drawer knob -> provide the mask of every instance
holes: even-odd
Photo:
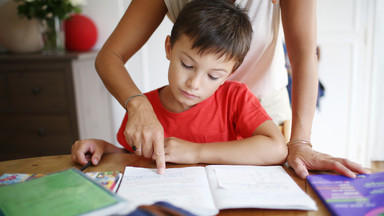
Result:
[[[46,133],[45,129],[41,128],[40,127],[37,131],[37,134],[40,136],[44,136]]]
[[[35,95],[41,94],[40,93],[42,89],[39,87],[33,87],[32,89],[32,93]]]

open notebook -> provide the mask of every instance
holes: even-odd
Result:
[[[143,204],[151,204],[157,201],[166,201],[191,212],[198,215],[213,215],[218,213],[220,209],[239,208],[287,209],[310,210],[317,210],[316,204],[291,178],[281,166],[249,166],[227,165],[211,165],[204,167],[167,168],[164,175],[157,174],[156,169],[130,167],[126,167],[122,181],[117,194],[137,206]]]

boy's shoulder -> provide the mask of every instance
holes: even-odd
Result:
[[[256,97],[250,90],[246,84],[236,81],[225,81],[217,90],[214,97],[222,99],[225,98],[230,98],[231,101],[235,100],[239,100],[253,98],[257,99]]]
[[[229,92],[234,91],[236,92],[241,91],[249,91],[249,89],[247,85],[243,83],[236,81],[225,81],[220,87],[218,90],[223,91]]]

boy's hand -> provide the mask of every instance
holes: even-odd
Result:
[[[93,165],[97,165],[99,162],[104,152],[104,141],[95,139],[87,139],[85,140],[79,140],[75,142],[72,146],[71,152],[72,158],[73,161],[82,165],[85,165],[89,160],[89,158],[87,158],[87,154],[91,155],[90,161],[91,160]]]
[[[164,141],[164,132],[163,128],[161,124],[157,118],[153,110],[151,105],[145,97],[136,97],[135,99],[129,102],[127,107],[128,113],[128,121],[124,132],[125,138],[128,144],[135,149],[135,153],[140,156],[142,155],[146,158],[153,158],[156,162],[158,173],[160,174],[164,173],[165,169]]]
[[[174,137],[168,137],[170,138],[165,138],[164,142],[165,148],[164,147],[165,153],[165,158],[166,162],[178,163],[185,164],[193,164],[198,163],[197,154],[198,156],[198,149],[199,145],[196,143],[191,142],[187,141]]]
[[[356,177],[355,172],[360,174],[369,173],[369,171],[364,169],[360,164],[353,162],[343,158],[336,158],[326,154],[318,152],[307,146],[293,145],[295,146],[289,146],[288,163],[295,171],[297,175],[303,179],[305,179],[309,173],[308,174],[308,170],[315,170],[324,171],[328,170],[335,171],[343,175],[350,177]]]

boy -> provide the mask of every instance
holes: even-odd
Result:
[[[252,28],[247,16],[239,8],[227,1],[213,0],[195,0],[185,6],[179,15],[173,27],[171,35],[166,38],[165,46],[166,56],[170,62],[168,75],[169,85],[145,94],[151,103],[158,118],[164,128],[165,139],[164,144],[165,158],[166,162],[183,163],[239,164],[268,165],[282,164],[286,161],[287,149],[283,136],[277,127],[261,106],[257,99],[243,83],[225,81],[240,65],[249,49],[252,36]],[[83,164],[87,163],[85,153],[90,152],[92,156],[92,163],[96,165],[104,152],[125,152],[125,150],[117,147],[112,144],[102,140],[91,139],[78,141],[72,146],[72,157],[74,161]],[[131,140],[126,140],[124,134],[125,126],[128,118],[126,114],[117,136],[121,145],[126,149],[148,158],[153,155],[153,146],[144,146]],[[145,95],[136,95],[128,99],[127,103],[135,98]]]

